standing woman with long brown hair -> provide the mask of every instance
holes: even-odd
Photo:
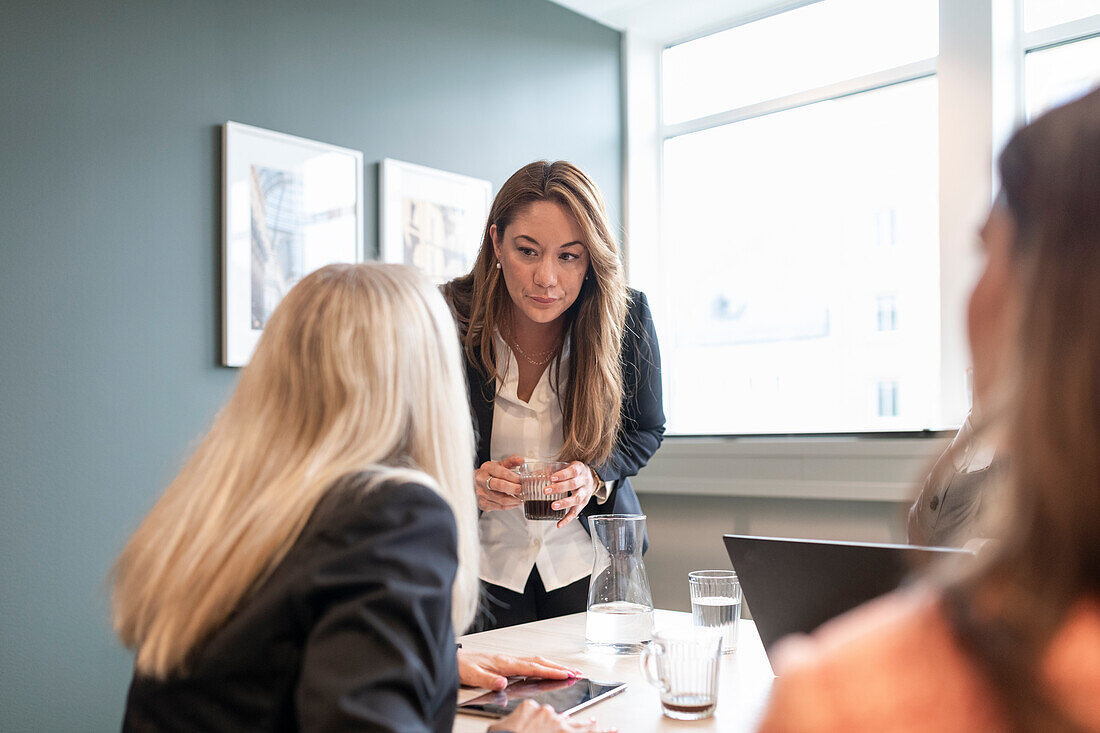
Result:
[[[480,628],[501,627],[585,610],[593,555],[586,519],[592,513],[640,513],[640,505],[629,481],[658,449],[664,430],[659,351],[654,326],[645,294],[627,288],[620,254],[600,191],[584,172],[571,163],[539,161],[522,167],[500,188],[491,209],[473,271],[442,288],[455,313],[466,357],[467,378],[478,435],[474,480],[480,510],[481,574],[486,593]],[[526,458],[569,462],[555,474],[549,493],[569,493],[552,507],[567,512],[559,522],[527,521],[520,506],[517,466]]]
[[[913,589],[892,594],[831,623],[808,639],[792,642],[779,666],[771,707],[761,730],[771,733],[803,731],[960,731],[1100,731],[1100,90],[1045,114],[1015,134],[999,159],[1002,190],[980,234],[988,262],[970,298],[968,324],[976,390],[990,397],[975,431],[1009,456],[1001,480],[1007,501],[998,543],[961,574],[944,569]]]

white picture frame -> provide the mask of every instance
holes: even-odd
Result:
[[[383,262],[408,264],[418,267],[434,284],[440,284],[470,271],[479,249],[492,200],[492,185],[489,181],[387,158],[382,161],[380,169],[380,257]]]
[[[230,121],[223,124],[223,211],[222,364],[237,367],[247,364],[265,325],[278,302],[297,281],[317,268],[336,262],[360,262],[364,259],[363,155],[357,151]]]

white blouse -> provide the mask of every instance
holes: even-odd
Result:
[[[532,568],[536,567],[546,590],[556,590],[591,574],[594,553],[590,536],[576,519],[559,529],[553,521],[527,520],[520,505],[512,509],[484,512],[479,521],[481,544],[480,576],[483,580],[522,594]],[[495,397],[489,460],[500,461],[512,454],[535,460],[555,460],[564,443],[563,416],[555,393],[550,386],[551,370],[559,377],[559,383],[563,385],[568,371],[569,341],[564,342],[559,369],[547,366],[527,403],[518,398],[518,366],[510,348],[497,333],[495,344],[500,363],[505,362],[502,384]],[[605,502],[609,492],[602,492],[597,501]]]

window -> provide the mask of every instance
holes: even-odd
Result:
[[[1015,125],[1100,83],[1100,0],[1006,0],[992,4],[928,0],[782,0],[785,11],[743,18],[730,29],[686,40],[625,34],[628,180],[626,218],[631,283],[649,293],[661,340],[670,435],[787,434],[943,430],[958,426],[970,406],[965,315],[967,298],[982,261],[973,240],[996,189],[993,161]]]
[[[663,55],[665,124],[682,122],[851,79],[935,57],[938,49],[936,0],[826,0],[668,48]]]
[[[1024,85],[1026,118],[1031,119],[1047,109],[1082,95],[1100,83],[1100,0],[1024,0]]]
[[[1024,32],[1030,32],[1078,20],[1095,15],[1100,14],[1100,0],[1023,0]]]
[[[894,207],[884,211],[879,211],[875,213],[875,243],[879,246],[894,246],[897,242],[897,211]]]
[[[897,310],[896,297],[892,295],[880,296],[876,298],[877,306],[877,316],[876,323],[878,332],[891,332],[897,330]]]
[[[881,381],[877,383],[877,417],[882,418],[893,418],[899,416],[898,401],[898,382],[894,381]]]
[[[934,69],[938,45],[936,0],[827,0],[664,50],[663,236],[662,293],[676,293],[661,334],[670,432],[684,434],[853,432],[924,429],[937,420],[939,368],[938,92]],[[898,331],[897,299],[908,303],[906,330]],[[904,404],[896,398],[900,380],[908,386]],[[878,384],[875,400],[868,407],[867,386]],[[897,331],[897,338],[875,338],[879,331]],[[885,383],[877,378],[884,372],[898,377]]]

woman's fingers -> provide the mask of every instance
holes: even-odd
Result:
[[[519,477],[505,465],[499,462],[490,461],[484,463],[475,473],[475,482],[480,486],[490,491],[516,496],[520,493]]]
[[[479,508],[483,511],[490,511],[508,509],[519,506],[521,502],[517,497],[486,488],[483,483],[475,479],[475,490]]]
[[[508,669],[508,674],[536,677],[547,679],[567,679],[581,676],[582,672],[549,661],[540,657],[529,657],[527,658],[513,658]]]
[[[551,477],[552,482],[545,492],[551,494],[570,492],[576,492],[588,489],[589,496],[596,486],[590,470],[584,463],[575,460],[563,469],[555,473]]]
[[[472,686],[485,688],[492,690],[500,690],[507,686],[507,679],[503,676],[485,668],[479,665],[474,665],[468,670],[468,674],[463,677],[464,683]]]
[[[479,505],[484,510],[508,509],[521,505],[520,499],[509,494],[500,493],[495,491],[478,487],[477,494]]]
[[[585,478],[590,472],[587,466],[583,463],[579,461],[573,461],[564,468],[551,475],[551,481],[555,483]]]
[[[566,509],[570,511],[556,524],[559,528],[576,518],[594,493],[595,485],[590,469],[583,463],[576,461],[553,475],[561,480],[551,484],[546,493],[559,493],[570,492],[569,496],[554,501],[552,509]]]
[[[475,482],[479,506],[484,511],[511,509],[522,505],[520,479],[511,469],[523,463],[524,459],[517,455],[512,455],[499,462],[488,461],[475,471]],[[595,482],[590,468],[581,461],[574,461],[552,476],[553,483],[545,490],[546,494],[569,494],[551,505],[556,510],[564,509],[569,511],[556,526],[561,527],[576,518],[595,492]]]
[[[581,505],[573,505],[563,518],[559,520],[556,526],[560,529],[569,523],[569,522],[578,517],[582,507]]]
[[[565,679],[581,676],[581,671],[564,666],[541,657],[518,657],[510,655],[477,653],[460,650],[460,659],[472,672],[475,668],[486,673],[498,675],[502,678],[512,676],[538,677],[546,679]],[[464,684],[468,683],[460,663],[460,676]]]
[[[524,700],[512,714],[500,721],[488,727],[488,731],[521,731],[525,733],[613,733],[616,729],[600,727],[592,717],[586,720],[569,718],[558,714],[548,705],[539,705],[531,700]]]
[[[587,501],[582,499],[580,500],[574,497],[569,497],[553,502],[551,508],[555,510],[561,510],[563,509],[568,511],[564,518],[571,518],[570,514],[574,517],[578,515],[584,508],[587,504]]]
[[[567,496],[554,501],[553,508],[564,508],[579,504],[583,505],[586,504],[591,495],[590,491],[584,487],[577,487]],[[558,490],[549,493],[559,494],[565,492]]]
[[[496,501],[480,494],[478,496],[478,507],[483,511],[508,510],[519,504],[508,504]]]
[[[499,462],[488,461],[484,463],[474,472],[475,486],[479,507],[483,511],[488,511],[509,509],[520,506],[518,477],[511,471]]]
[[[545,493],[550,494],[555,494],[559,493],[572,492],[582,488],[588,483],[585,479],[579,477],[577,478],[565,479],[552,483],[545,489]]]
[[[526,658],[538,664],[558,670],[562,670],[573,673],[577,676],[583,676],[583,671],[579,669],[567,667],[541,656],[535,656]]]

